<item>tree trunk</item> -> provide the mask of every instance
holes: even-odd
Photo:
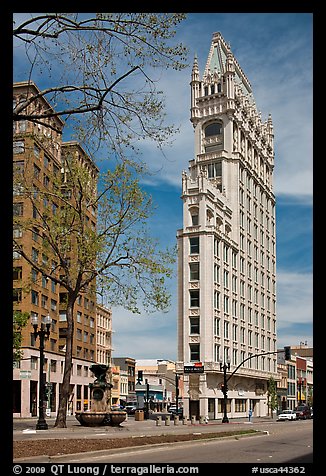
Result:
[[[67,410],[68,401],[70,393],[70,387],[72,364],[73,333],[74,329],[73,311],[74,307],[75,299],[68,296],[68,300],[66,312],[67,324],[67,331],[66,346],[65,361],[63,378],[57,415],[55,425],[53,426],[60,428],[67,428],[66,422]]]

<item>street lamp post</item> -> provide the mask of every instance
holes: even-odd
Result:
[[[302,399],[301,397],[302,393],[301,395],[302,389],[302,377],[299,377],[298,381],[299,395],[299,405],[303,404],[302,403]]]
[[[39,347],[40,353],[39,380],[39,411],[38,420],[36,426],[36,430],[45,430],[49,428],[45,420],[44,413],[45,387],[45,381],[43,372],[44,364],[44,340],[49,337],[50,333],[51,319],[48,314],[38,329],[38,317],[34,315],[31,319],[34,330],[34,334],[35,340],[38,336],[40,341]]]
[[[149,419],[149,384],[147,379],[145,379],[146,388],[146,392],[145,413],[145,419]]]
[[[179,376],[176,372],[175,377],[175,384],[176,392],[175,390],[176,400],[176,410],[178,417],[179,415]]]
[[[229,423],[229,420],[227,414],[227,394],[228,390],[227,383],[227,373],[226,375],[227,370],[230,370],[230,363],[229,361],[226,363],[222,364],[222,362],[220,362],[220,368],[221,372],[223,369],[223,381],[222,390],[224,398],[223,399],[223,410],[224,414],[223,416],[222,423]]]

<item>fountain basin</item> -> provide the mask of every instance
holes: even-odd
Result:
[[[109,425],[114,426],[116,426],[126,420],[127,414],[125,411],[112,411],[108,413],[110,421]]]
[[[122,411],[100,412],[102,411],[87,411],[83,412],[76,412],[75,415],[76,418],[82,426],[100,426],[104,425],[117,426],[121,423],[126,420],[127,413]]]

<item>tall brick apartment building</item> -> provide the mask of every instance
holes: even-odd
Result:
[[[30,181],[35,191],[35,200],[34,204],[22,192],[19,186],[14,184],[13,211],[15,218],[20,216],[36,220],[38,213],[55,214],[58,206],[55,197],[41,192],[50,190],[56,177],[59,177],[64,186],[66,179],[62,159],[67,153],[85,167],[96,189],[99,170],[77,142],[62,142],[64,122],[56,115],[46,121],[52,127],[28,121],[20,121],[14,124],[13,159],[14,177],[21,174]],[[18,252],[13,253],[13,269],[14,309],[37,316],[39,323],[49,314],[51,321],[51,334],[45,342],[45,363],[44,370],[48,393],[46,405],[48,415],[57,411],[64,366],[66,336],[65,289],[35,270]],[[73,363],[69,412],[88,409],[89,404],[89,383],[94,379],[89,369],[91,364],[97,362],[97,308],[95,284],[78,296],[74,310],[74,328]],[[13,415],[19,417],[36,416],[39,387],[39,342],[34,340],[33,327],[29,322],[23,332],[23,359],[15,367],[13,373]],[[16,225],[13,232],[15,238],[24,246],[32,260],[42,264],[48,270],[52,268],[53,273],[61,273],[55,256],[51,255],[42,245],[42,238],[36,225],[33,231],[23,231]],[[41,92],[34,83],[20,82],[13,85],[14,106]],[[41,95],[36,105],[33,101],[29,107],[34,111],[55,110]],[[107,342],[109,353],[101,346],[102,364],[104,356],[110,364],[111,338],[111,324],[109,321]],[[96,228],[96,210],[91,207],[84,217],[89,227]],[[110,311],[108,315],[111,321]]]

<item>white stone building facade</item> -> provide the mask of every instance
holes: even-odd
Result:
[[[235,372],[228,381],[227,410],[229,418],[246,417],[251,407],[254,416],[268,415],[267,389],[270,377],[277,378],[276,329],[276,258],[275,197],[273,192],[274,138],[271,115],[264,122],[256,107],[249,81],[220,33],[214,33],[204,73],[200,76],[197,57],[194,61],[191,79],[191,119],[194,129],[194,157],[189,164],[189,172],[182,174],[183,228],[177,231],[178,253],[178,352],[177,373],[183,374],[184,384],[183,408],[186,416],[208,416],[211,420],[223,417],[223,394],[221,388],[224,376],[221,364],[231,364],[226,377]],[[184,373],[185,365],[200,362],[204,368],[204,373]]]

